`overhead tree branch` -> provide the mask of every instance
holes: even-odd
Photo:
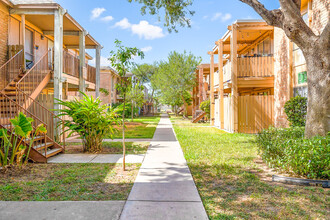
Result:
[[[253,8],[254,8],[257,13],[270,25],[278,27],[281,27],[283,20],[283,14],[281,10],[279,9],[271,10],[271,11],[266,9],[264,5],[262,4],[257,0],[239,0],[242,2],[247,4]]]

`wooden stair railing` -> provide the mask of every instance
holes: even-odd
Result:
[[[24,63],[23,58],[24,60],[24,54],[23,50],[21,50],[17,53],[5,63],[0,67],[0,91],[4,90],[9,84],[19,77],[20,74],[23,74],[23,67]]]
[[[206,112],[200,110],[200,113],[198,114],[197,115],[194,119],[193,117],[192,123],[196,123],[202,119],[206,114]]]
[[[0,92],[0,127],[7,129],[9,132],[13,132],[13,129],[10,120],[17,116],[19,112],[23,113],[27,116],[33,119],[32,124],[34,131],[38,125],[42,124],[46,127],[48,127],[47,124],[38,117],[22,106],[15,101],[10,98],[1,91]],[[36,136],[33,141],[32,148],[28,157],[36,162],[47,162],[47,158],[55,154],[62,152],[65,149],[60,145],[51,140],[46,134],[40,136]],[[30,144],[30,139],[23,139],[21,142],[27,146]]]
[[[55,114],[47,109],[38,102],[35,99],[45,87],[51,79],[51,70],[48,64],[48,55],[49,51],[47,51],[35,65],[23,75],[17,77],[4,89],[0,100],[0,104],[2,105],[1,111],[4,113],[10,113],[13,115],[6,115],[2,114],[3,117],[0,118],[1,122],[0,124],[6,126],[10,125],[9,120],[19,113],[19,112],[28,113],[27,116],[38,120],[34,120],[43,124],[44,124],[47,129],[47,133],[44,141],[44,145],[39,149],[30,154],[31,159],[38,162],[47,162],[47,158],[64,150],[65,146],[64,121]],[[62,134],[55,133],[57,126],[62,126]],[[52,150],[47,151],[48,147]],[[64,146],[61,145],[62,142]]]
[[[48,64],[48,55],[49,51],[47,51],[33,67],[17,82],[15,87],[20,89],[22,91],[29,96],[33,97],[31,98],[36,98],[37,96],[41,91],[47,84],[49,81],[51,77],[51,71]]]
[[[35,115],[39,115],[37,116],[48,125],[46,126],[47,130],[47,136],[49,140],[56,144],[60,146],[61,141],[63,144],[63,148],[65,148],[65,143],[64,124],[64,120],[43,106],[37,101],[26,94],[18,88],[17,89],[17,103],[21,106],[28,110],[30,112]],[[62,130],[61,134],[56,133],[55,131],[57,126],[61,126]]]

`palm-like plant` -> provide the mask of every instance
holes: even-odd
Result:
[[[71,101],[67,101],[57,100],[58,104],[62,105],[64,107],[63,109],[55,110],[60,112],[59,116],[63,116],[69,119],[64,120],[65,132],[70,132],[68,136],[69,138],[72,134],[76,133],[82,138],[84,151],[92,152],[96,152],[102,150],[102,142],[104,138],[108,136],[112,137],[115,131],[114,125],[118,125],[120,121],[117,116],[117,109],[112,109],[105,105],[101,105],[101,101],[98,97],[96,99],[81,92],[83,96],[82,100],[75,99]]]

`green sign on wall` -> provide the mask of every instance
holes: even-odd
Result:
[[[298,84],[306,83],[307,81],[307,71],[303,71],[303,72],[298,73]]]

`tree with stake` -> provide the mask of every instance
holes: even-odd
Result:
[[[131,85],[131,80],[127,78],[127,74],[134,64],[134,62],[132,61],[134,57],[138,56],[139,57],[144,58],[144,53],[137,48],[135,47],[126,47],[122,45],[122,42],[116,39],[115,42],[115,46],[116,44],[117,51],[111,51],[109,60],[111,64],[116,70],[120,76],[120,80],[118,84],[116,84],[116,88],[119,92],[120,95],[123,99],[122,125],[122,133],[123,155],[123,170],[125,170],[125,150],[126,152],[125,145],[125,110],[126,100],[127,94]]]
[[[285,32],[286,36],[300,48],[306,60],[307,71],[308,93],[307,118],[306,120],[305,137],[312,137],[318,135],[325,136],[330,130],[330,86],[330,22],[328,18],[327,24],[321,33],[314,32],[304,21],[301,15],[301,0],[279,0],[280,5],[280,9],[269,10],[258,0],[238,0],[249,5],[270,25],[280,28]],[[170,1],[166,0],[134,0],[136,2],[142,3],[141,14],[145,14],[147,10],[152,14],[159,13],[162,7],[165,11],[165,20],[164,25],[171,30],[176,30],[177,25],[190,27],[190,19],[186,16],[194,13],[187,8],[192,4],[193,0],[174,0]],[[324,1],[324,7],[327,7],[327,1]],[[134,1],[128,0],[130,2]]]

